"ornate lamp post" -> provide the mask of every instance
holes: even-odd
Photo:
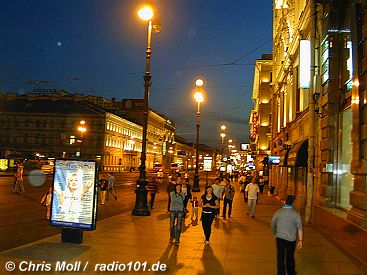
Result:
[[[196,127],[197,131],[196,140],[196,155],[195,160],[196,164],[195,167],[195,171],[193,187],[192,191],[195,192],[200,192],[199,181],[199,141],[200,121],[200,103],[204,101],[204,97],[202,91],[201,92],[201,87],[203,84],[203,80],[201,79],[197,79],[196,82],[197,90],[194,95],[194,97],[197,103],[197,122]]]
[[[147,202],[147,194],[148,192],[145,187],[148,183],[146,176],[146,161],[147,137],[149,102],[149,94],[151,83],[150,65],[151,61],[151,56],[152,52],[151,45],[152,32],[160,32],[160,26],[152,23],[152,19],[154,14],[153,10],[150,6],[146,6],[138,11],[138,16],[143,20],[148,22],[147,48],[146,49],[146,71],[144,77],[144,110],[143,127],[142,150],[141,154],[140,175],[137,181],[137,187],[135,191],[136,195],[136,199],[135,206],[132,212],[132,215],[139,216],[146,216],[150,215],[150,214]]]

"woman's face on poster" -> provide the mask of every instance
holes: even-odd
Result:
[[[68,188],[72,191],[74,191],[78,189],[79,187],[79,182],[78,175],[76,174],[72,174],[68,177],[67,184]]]

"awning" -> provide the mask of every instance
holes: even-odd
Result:
[[[298,166],[307,167],[308,159],[308,139],[296,143],[289,152],[288,157],[288,166]]]
[[[291,150],[283,150],[282,152],[281,150],[280,159],[279,166],[287,166],[289,151]]]

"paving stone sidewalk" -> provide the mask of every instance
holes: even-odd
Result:
[[[32,270],[38,269],[38,274],[59,274],[55,269],[71,269],[63,274],[110,274],[109,268],[121,273],[148,274],[158,273],[165,274],[231,274],[272,275],[276,274],[276,256],[275,241],[270,229],[270,222],[273,214],[280,206],[279,201],[264,194],[260,197],[255,219],[246,216],[246,205],[236,183],[236,193],[233,205],[233,213],[230,219],[219,218],[214,221],[211,240],[209,245],[204,244],[201,223],[191,222],[190,215],[186,219],[179,245],[169,243],[169,216],[166,212],[167,200],[158,201],[149,217],[137,217],[127,213],[118,215],[98,222],[96,231],[84,232],[84,241],[82,245],[61,243],[60,235],[53,236],[36,242],[6,251],[0,254],[0,274],[7,274],[5,267],[11,267],[10,261],[15,264],[15,270],[10,274],[24,274],[20,269]],[[304,248],[296,254],[296,264],[298,275],[367,274],[354,262],[310,226],[305,226],[304,235]],[[153,272],[153,269],[165,269],[165,271]],[[163,191],[159,196],[166,196]]]

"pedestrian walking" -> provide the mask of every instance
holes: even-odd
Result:
[[[250,214],[252,218],[255,218],[256,206],[257,198],[258,200],[259,187],[256,183],[254,178],[253,177],[251,183],[246,186],[245,193],[246,193],[248,198],[248,202],[247,215],[249,215]]]
[[[193,220],[197,221],[198,219],[198,208],[199,202],[196,196],[194,196],[191,202],[192,207],[191,220]]]
[[[171,198],[170,193],[171,195],[171,192],[175,191],[175,188],[176,182],[172,180],[172,176],[170,179],[169,177],[169,181],[167,187],[168,201],[167,212],[170,213]]]
[[[209,241],[211,233],[211,228],[215,215],[215,210],[219,208],[219,199],[214,195],[212,186],[208,186],[205,190],[205,194],[202,195],[199,203],[199,207],[202,207],[202,214],[201,218],[203,231],[205,236],[205,241],[204,239],[205,244],[209,244]]]
[[[189,173],[187,170],[185,174],[184,173],[184,178],[187,183],[189,183]]]
[[[119,174],[121,172],[122,164],[122,160],[120,157],[119,160],[118,164]]]
[[[182,191],[185,195],[184,205],[184,209],[185,213],[184,214],[184,218],[186,217],[186,213],[188,213],[187,207],[188,203],[188,201],[192,199],[191,188],[190,183],[189,185],[187,181],[185,181],[182,185]]]
[[[277,256],[277,275],[296,275],[294,253],[296,248],[301,250],[303,246],[303,227],[300,215],[293,207],[294,200],[293,196],[288,196],[285,205],[275,213],[272,219],[271,225],[272,233],[276,238]],[[298,231],[298,242],[296,242],[297,236]]]
[[[216,178],[213,185],[212,184],[213,194],[215,195],[219,202],[220,202],[221,199],[223,195],[224,189],[225,188],[221,185],[219,184],[221,183],[220,178]],[[219,203],[217,209],[216,207],[215,210],[215,217],[218,217],[220,214],[220,205]]]
[[[25,193],[25,191],[23,183],[23,173],[24,167],[22,163],[17,163],[17,170],[15,174],[15,181],[13,185],[12,192],[15,193],[19,192],[20,194]],[[19,189],[19,191],[16,190]]]
[[[109,172],[108,175],[108,189],[107,196],[108,198],[109,194],[113,195],[115,199],[116,200],[117,200],[117,196],[116,192],[114,188],[115,179],[112,173]]]
[[[272,184],[270,184],[270,189],[269,193],[270,191],[270,196],[273,197],[274,197],[275,186]]]
[[[51,186],[48,191],[43,195],[40,203],[41,205],[46,207],[46,219],[49,220],[50,220],[51,208],[52,195],[53,191]]]
[[[228,204],[228,218],[230,218],[232,213],[232,206],[233,200],[235,193],[235,188],[231,185],[230,181],[227,180],[226,182],[226,186],[224,188],[224,201],[222,217],[225,219],[226,218],[227,206]]]
[[[181,226],[184,213],[184,202],[185,196],[183,192],[182,191],[182,187],[179,183],[175,185],[175,190],[170,193],[171,200],[170,211],[170,242],[173,243],[175,239],[176,244],[180,243]]]
[[[101,194],[101,205],[104,205],[105,204],[106,196],[108,185],[108,183],[107,176],[104,174],[101,179],[100,178],[98,185],[99,183]]]
[[[158,193],[159,188],[157,182],[156,183],[156,178],[152,178],[148,185],[147,186],[147,190],[149,191],[150,195],[150,199],[149,204],[151,209],[153,209],[154,205],[154,204],[156,193]]]
[[[234,173],[234,179],[237,183],[239,178],[239,173],[240,172],[236,171]]]
[[[248,184],[252,181],[252,177],[248,176],[245,179],[244,184],[243,182],[243,186],[244,200],[246,204],[248,201],[248,195],[245,191]]]
[[[260,177],[258,180],[259,189],[261,194],[263,194],[265,183],[264,179],[262,178],[264,177]]]

